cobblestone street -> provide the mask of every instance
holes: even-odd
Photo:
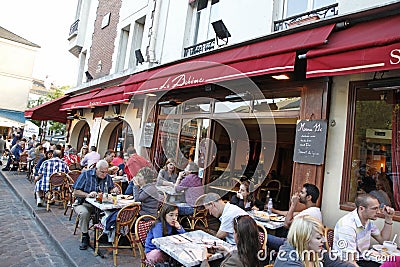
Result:
[[[29,214],[27,209],[17,197],[0,175],[0,219],[2,223],[0,225],[0,253],[1,257],[0,266],[16,267],[17,266],[69,266],[55,247],[54,247],[45,234],[38,226],[35,219],[32,214]]]

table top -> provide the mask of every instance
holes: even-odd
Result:
[[[397,249],[393,251],[388,251],[384,249],[382,245],[374,245],[372,246],[373,248],[367,251],[369,252],[365,254],[367,256],[366,259],[377,262],[382,264],[383,263],[387,261],[394,261],[394,259],[396,256],[400,256],[400,250]]]
[[[214,189],[228,192],[237,193],[239,189],[238,187],[230,186],[207,186],[211,189]]]
[[[205,257],[204,253],[207,247],[210,247],[214,245],[218,245],[225,246],[228,251],[233,251],[236,247],[227,243],[224,241],[201,230],[194,231],[182,234],[162,237],[153,239],[152,242],[161,250],[178,261],[182,264],[187,267],[195,266],[201,264],[201,263]],[[208,259],[211,261],[225,257],[222,252],[216,252]]]
[[[262,225],[268,229],[273,230],[284,226],[284,216],[281,216],[273,213],[269,214],[267,212],[261,211],[248,211],[249,215],[258,223]],[[272,219],[269,218],[274,218]]]
[[[114,182],[128,182],[128,180],[127,176],[112,176],[113,183]]]
[[[101,203],[97,202],[95,198],[90,198],[88,196],[85,200],[92,205],[101,210],[106,211],[104,210],[120,209],[130,204],[137,203],[137,204],[141,204],[141,202],[135,202],[135,200],[133,199],[122,199],[121,197],[125,195],[118,195],[117,198],[117,204],[115,205],[110,201],[112,201],[111,196],[110,194],[110,198],[104,201],[104,199],[103,198],[103,203],[99,204]]]
[[[176,192],[174,186],[170,186],[169,185],[165,186],[156,186],[157,189],[164,192],[169,195],[181,195],[183,194],[183,190],[182,192]]]

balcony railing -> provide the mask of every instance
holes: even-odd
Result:
[[[79,21],[79,19],[75,21],[70,27],[69,36],[70,36],[75,33],[78,29]]]
[[[186,57],[198,54],[211,50],[213,50],[215,46],[215,39],[211,39],[204,42],[188,47],[184,48],[184,57]]]
[[[292,26],[302,24],[306,22],[308,22],[319,19],[333,16],[338,15],[338,3],[337,3],[321,8],[300,14],[290,17],[287,18],[282,20],[274,21],[274,31],[284,30],[287,29]]]

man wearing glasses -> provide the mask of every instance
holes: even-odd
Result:
[[[334,238],[333,249],[341,253],[342,256],[354,261],[360,266],[380,266],[380,264],[366,260],[362,257],[364,252],[369,249],[370,245],[371,236],[381,244],[386,240],[389,240],[392,232],[392,219],[394,215],[394,209],[385,205],[380,212],[380,203],[379,202],[376,197],[369,194],[360,194],[355,201],[356,209],[343,217],[337,222],[334,231]],[[382,213],[384,217],[384,225],[381,231],[376,226],[373,221],[377,219],[378,213]]]
[[[82,234],[82,242],[79,248],[82,250],[86,250],[89,244],[89,240],[90,240],[88,232],[90,216],[94,211],[94,207],[90,204],[85,202],[85,198],[89,197],[93,198],[96,197],[98,192],[119,193],[117,188],[114,188],[114,184],[110,175],[108,175],[108,162],[105,160],[101,160],[96,163],[96,167],[85,171],[78,177],[77,181],[73,184],[75,198],[76,196],[79,205],[74,208],[75,212],[80,216],[80,227]]]
[[[236,246],[236,244],[234,237],[234,230],[233,223],[234,219],[241,215],[243,216],[248,215],[246,211],[235,205],[229,203],[225,203],[218,194],[214,193],[209,193],[204,197],[203,201],[205,209],[207,209],[210,214],[219,219],[221,223],[219,228],[215,236],[221,239],[225,239],[226,242]]]

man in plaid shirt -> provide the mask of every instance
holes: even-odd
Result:
[[[35,191],[37,202],[37,206],[39,207],[43,206],[42,202],[42,198],[45,192],[49,191],[50,180],[50,176],[54,173],[59,172],[63,172],[68,173],[69,171],[68,165],[61,159],[61,154],[63,153],[59,150],[55,150],[53,153],[53,158],[50,159],[43,162],[38,172],[38,176],[35,179]]]

